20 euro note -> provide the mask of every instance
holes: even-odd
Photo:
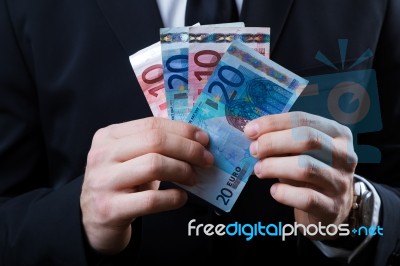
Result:
[[[179,185],[188,191],[207,201],[219,209],[227,212],[231,210],[253,171],[256,159],[252,157],[249,150],[250,140],[244,135],[243,130],[248,121],[266,115],[279,113],[288,111],[305,87],[309,82],[263,56],[239,41],[234,41],[229,47],[217,66],[188,117],[187,122],[198,126],[208,132],[210,139],[209,150],[214,155],[215,161],[214,166],[209,169],[195,168],[198,175],[197,185],[191,187]]]
[[[188,106],[188,60],[189,38],[189,27],[176,27],[174,28],[160,28],[160,34],[161,46],[164,75],[164,79],[168,117],[172,120],[184,121],[184,120],[189,112]],[[234,22],[232,23],[210,24],[209,27],[222,27],[231,26],[244,27],[244,22]],[[191,26],[192,28],[201,26],[199,22]]]
[[[199,26],[203,29],[199,30],[202,34],[198,34],[196,30],[197,27],[189,27],[189,54],[188,61],[189,59],[188,78],[189,81],[188,86],[188,105],[189,113],[195,102],[199,93],[193,94],[194,90],[192,85],[193,81],[190,77],[194,73],[190,74],[191,67],[190,69],[190,63],[191,59],[190,50],[193,49],[193,43],[202,42],[200,41],[204,40],[203,35],[206,32],[219,31],[223,28],[233,28],[235,29],[240,28],[244,28],[245,26],[244,22],[230,22],[232,23],[209,24]],[[214,69],[220,58],[219,56],[218,61],[214,59],[209,62],[204,63],[213,64]],[[207,56],[204,52],[197,55],[197,57],[202,57]],[[207,69],[207,73],[211,73],[207,77],[211,75],[213,69]],[[203,79],[203,83],[202,87],[205,85],[207,80]],[[226,51],[226,49],[229,44],[224,47]],[[205,73],[195,73],[200,75]],[[207,61],[210,61],[207,57]],[[212,43],[215,44],[216,42]],[[198,59],[200,58],[195,58]],[[203,66],[206,67],[208,66]]]
[[[138,81],[147,101],[154,116],[168,118],[166,96],[164,88],[163,69],[161,54],[161,43],[158,42],[137,52],[129,57],[130,62],[134,71]]]
[[[188,87],[188,97],[189,111],[193,108],[194,104],[218,63],[232,41],[236,40],[240,40],[261,54],[268,58],[269,58],[270,46],[270,28],[266,27],[215,27],[204,26],[200,27],[189,27],[189,59],[188,78],[189,82]]]
[[[183,121],[186,117],[188,113],[188,57],[189,35],[188,36],[189,27],[177,27],[175,28],[160,28],[160,34],[163,66],[164,72],[164,79],[167,103],[168,117],[172,120],[176,120]]]

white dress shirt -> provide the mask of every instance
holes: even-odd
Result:
[[[157,0],[161,16],[162,19],[165,27],[174,27],[191,26],[189,25],[184,25],[185,23],[185,13],[187,0]],[[236,2],[238,9],[239,15],[242,7],[243,1],[244,0],[236,0]]]

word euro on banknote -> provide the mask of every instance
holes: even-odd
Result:
[[[168,118],[166,99],[166,96],[164,88],[163,69],[161,54],[161,43],[158,42],[137,52],[129,57],[130,62],[135,73],[136,77],[148,103],[152,112],[153,116]]]
[[[219,209],[228,212],[232,209],[253,170],[256,160],[249,152],[250,140],[245,137],[243,130],[247,122],[261,116],[289,111],[291,107],[309,82],[258,53],[248,46],[236,39],[228,48],[199,97],[193,109],[187,118],[187,122],[196,125],[209,133],[210,141],[209,150],[214,155],[215,161],[214,166],[208,169],[196,168],[198,175],[198,183],[193,187],[179,185],[188,191],[209,202]]]
[[[189,82],[188,87],[188,98],[189,110],[190,112],[203,88],[212,74],[219,61],[224,54],[231,42],[235,40],[239,40],[245,43],[253,49],[268,58],[269,58],[270,46],[270,28],[264,27],[229,27],[219,28],[213,27],[204,26],[200,27],[189,27],[189,61],[188,78]]]

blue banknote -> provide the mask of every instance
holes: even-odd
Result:
[[[188,77],[189,31],[189,27],[177,27],[173,28],[160,28],[160,36],[162,56],[165,91],[167,104],[168,118],[175,120],[184,121],[189,112],[188,97]],[[240,27],[244,27],[244,22],[235,22],[233,23],[212,24],[206,26],[222,27],[235,26]],[[200,26],[200,23],[196,23],[190,27],[196,27]]]
[[[251,120],[266,115],[290,111],[291,107],[306,86],[308,81],[261,55],[248,46],[239,41],[234,41],[227,49],[207,83],[185,121],[194,124],[208,132],[210,139],[209,151],[214,155],[215,160],[214,167],[207,169],[195,168],[198,175],[198,182],[195,187],[179,186],[207,201],[219,209],[226,212],[230,212],[253,171],[256,160],[249,152],[250,140],[244,135],[243,130],[246,124]]]
[[[189,27],[179,27],[175,28],[160,28],[160,35],[162,56],[164,79],[168,116],[172,120],[184,121],[189,111],[188,106],[188,59],[189,37]]]

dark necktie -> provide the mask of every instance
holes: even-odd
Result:
[[[223,23],[232,22],[238,22],[239,18],[238,11],[235,0],[187,0],[187,4],[185,18],[185,25],[190,26],[198,22],[202,25],[209,24]]]

